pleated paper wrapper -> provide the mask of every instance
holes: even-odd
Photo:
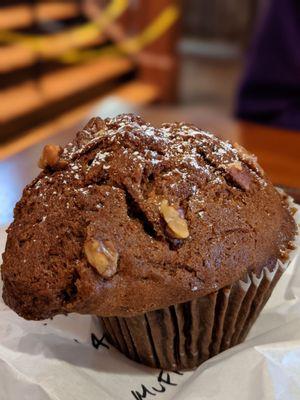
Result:
[[[258,278],[255,274],[247,275],[246,280],[240,280],[229,286],[211,294],[191,301],[166,308],[146,313],[139,316],[127,318],[100,318],[101,324],[109,341],[117,348],[128,357],[138,362],[154,367],[169,370],[185,370],[195,368],[208,359],[229,348],[244,341],[250,329],[269,298],[277,282],[286,269],[289,263],[278,261],[272,273],[265,267]]]

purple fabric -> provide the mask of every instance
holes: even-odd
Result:
[[[260,23],[251,47],[244,77],[238,94],[236,115],[240,118],[287,128],[300,130],[300,0],[271,0]]]

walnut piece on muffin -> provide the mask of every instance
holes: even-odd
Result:
[[[295,225],[286,201],[275,189],[254,158],[242,148],[224,141],[194,126],[182,123],[164,124],[156,128],[135,115],[122,115],[111,119],[95,118],[77,134],[74,140],[63,148],[52,146],[45,148],[39,164],[43,169],[37,178],[25,188],[21,200],[17,203],[14,214],[14,221],[8,229],[8,235],[1,273],[4,284],[3,297],[6,304],[24,318],[37,320],[72,312],[102,316],[132,316],[204,296],[228,285],[251,272],[259,273],[265,267],[272,269],[295,235]]]

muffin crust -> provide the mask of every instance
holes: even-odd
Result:
[[[64,149],[57,149],[57,162],[47,163],[47,158],[40,161],[44,169],[36,179],[24,189],[22,198],[16,205],[13,222],[9,228],[1,273],[4,282],[3,297],[6,304],[26,319],[44,319],[58,314],[74,312],[104,316],[131,316],[183,302],[211,293],[230,284],[251,271],[259,274],[263,267],[273,268],[294,238],[296,227],[285,200],[276,190],[257,163],[256,158],[237,145],[222,141],[211,134],[184,123],[165,124],[157,129],[134,115],[128,114],[105,120],[93,118]],[[92,258],[86,252],[88,248],[107,254],[110,271],[106,270],[101,257]],[[103,264],[97,269],[93,264],[94,259]],[[174,233],[179,225],[185,234]]]

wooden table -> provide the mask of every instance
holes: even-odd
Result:
[[[300,188],[300,132],[295,132],[280,130],[248,123],[237,122],[210,109],[195,107],[156,107],[148,108],[140,112],[144,117],[156,125],[165,122],[184,120],[195,124],[203,129],[212,131],[221,137],[239,143],[258,156],[260,163],[274,183],[294,188]],[[55,143],[64,144],[70,141],[79,126],[76,126],[44,140],[15,155],[6,158],[0,162],[0,225],[10,222],[12,218],[12,212],[15,202],[20,198],[23,187],[33,179],[39,171],[37,163],[41,150],[45,143]],[[296,197],[300,196],[299,191],[295,189],[290,192]]]

